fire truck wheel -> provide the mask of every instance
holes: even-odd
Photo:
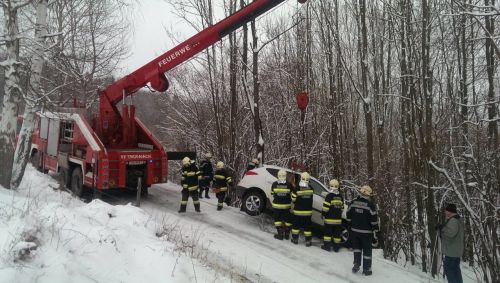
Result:
[[[40,155],[37,150],[36,152],[35,150],[34,154],[33,152],[30,158],[30,161],[33,166],[37,170],[40,172],[42,172],[42,170],[39,166],[40,160]]]
[[[147,186],[143,186],[141,189],[141,197],[147,197],[149,194],[149,187]]]
[[[76,195],[77,197],[81,197],[83,193],[83,176],[81,168],[78,168],[78,167],[73,170],[71,180],[71,189],[75,196]]]

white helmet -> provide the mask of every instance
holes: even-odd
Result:
[[[252,158],[252,163],[253,163],[257,166],[259,164],[259,160],[255,158],[253,160]]]
[[[369,197],[373,195],[373,191],[371,187],[367,185],[365,185],[361,187],[359,191],[362,196],[366,196]]]
[[[281,169],[282,170],[279,170],[277,175],[279,180],[286,180],[286,178],[287,174],[285,170]]]
[[[310,176],[311,175],[307,172],[303,172],[301,175],[301,181],[305,182],[309,182]]]
[[[182,160],[183,167],[184,166],[186,166],[190,164],[191,162],[190,158],[188,157],[184,157]]]
[[[331,190],[338,190],[339,186],[339,183],[337,179],[332,179],[331,181],[330,179],[329,185]]]
[[[222,161],[218,161],[220,162],[217,162],[216,167],[217,169],[221,169],[224,168],[225,165],[224,164]]]

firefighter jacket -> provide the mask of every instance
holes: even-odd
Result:
[[[378,217],[376,209],[374,203],[367,199],[359,196],[351,203],[347,212],[347,221],[351,223],[351,231],[364,234],[371,234],[379,230]]]
[[[186,166],[183,166],[182,171],[181,184],[183,188],[184,189],[188,189],[189,191],[193,191],[198,189],[198,176],[199,178],[201,172],[198,169],[198,168],[195,163],[192,163]]]
[[[213,179],[213,168],[212,163],[208,160],[204,159],[200,164],[200,169],[201,173],[200,177],[209,181]]]
[[[291,198],[292,188],[291,184],[285,181],[284,183],[278,182],[280,181],[275,181],[272,185],[271,189],[271,193],[273,197],[272,207],[275,209],[286,210],[290,209],[291,207]]]
[[[232,179],[229,175],[225,168],[221,168],[223,169],[216,169],[214,174],[213,181],[213,187],[218,189],[222,192],[227,190],[228,185],[232,183]]]
[[[338,192],[330,192],[326,197],[323,204],[322,214],[324,217],[324,224],[338,225],[342,224],[342,212],[344,207],[344,203],[342,195]]]
[[[293,191],[291,195],[292,200],[294,203],[294,207],[292,212],[294,215],[301,216],[312,216],[313,193],[313,191],[308,185],[306,186],[299,186],[298,190],[297,191]]]

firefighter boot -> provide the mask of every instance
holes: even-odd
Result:
[[[292,234],[292,238],[291,241],[292,243],[297,245],[298,243],[298,235]]]
[[[333,251],[337,253],[339,251],[340,247],[340,245],[335,243],[333,245]]]
[[[290,229],[289,227],[285,227],[284,230],[284,239],[289,240],[290,238]]]
[[[362,274],[366,276],[368,276],[372,275],[372,270],[363,270]]]
[[[283,240],[283,228],[281,227],[277,227],[277,234],[274,235],[274,238],[279,240]]]
[[[185,204],[181,204],[180,209],[178,212],[179,213],[185,213],[186,211],[186,205]]]
[[[306,247],[308,247],[312,246],[312,236],[306,236],[305,239],[305,243]]]
[[[328,241],[324,241],[323,245],[321,246],[321,250],[322,249],[329,252],[331,251],[331,243]]]
[[[194,203],[195,211],[199,213],[200,212],[201,212],[200,208],[200,204],[198,203],[196,203],[195,205]]]
[[[354,264],[353,269],[352,267],[352,272],[355,273],[357,273],[360,269],[360,265],[358,264]]]
[[[209,188],[207,188],[209,187],[205,188],[205,198],[210,199],[209,194]]]

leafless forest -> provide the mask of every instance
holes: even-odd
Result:
[[[288,166],[294,161],[304,164],[308,170],[322,179],[339,178],[350,195],[357,186],[369,183],[375,190],[380,211],[386,258],[418,265],[425,271],[436,275],[440,266],[439,241],[434,227],[441,221],[443,203],[456,202],[466,222],[466,262],[477,270],[478,277],[486,282],[498,282],[500,278],[499,218],[500,214],[499,75],[500,43],[499,32],[500,6],[496,0],[393,0],[377,1],[357,0],[333,1],[312,1],[278,16],[263,17],[210,49],[196,59],[176,69],[170,76],[172,87],[167,96],[160,99],[159,114],[153,116],[166,143],[171,148],[213,153],[217,158],[226,162],[238,178],[249,159],[258,156],[265,163]],[[180,17],[198,30],[214,23],[214,11],[223,4],[227,15],[245,4],[244,0],[198,0],[180,1],[170,0]],[[310,94],[310,104],[302,118],[294,97],[303,90]]]
[[[496,0],[309,0],[305,6],[292,1],[251,23],[168,74],[171,86],[166,95],[141,94],[135,101],[139,114],[160,136],[168,150],[195,150],[200,153],[209,152],[231,169],[237,182],[248,160],[257,157],[264,163],[285,166],[300,164],[323,181],[334,178],[341,180],[347,196],[352,197],[359,186],[368,184],[374,188],[380,216],[385,258],[416,266],[438,277],[441,256],[435,226],[440,222],[444,202],[455,202],[466,221],[465,260],[475,271],[478,279],[485,282],[500,282],[500,142],[499,138],[500,84],[498,68],[500,57],[500,3]],[[64,105],[76,98],[79,104],[91,108],[96,105],[96,88],[107,85],[118,61],[126,54],[127,25],[120,13],[128,1],[62,0],[2,0],[2,68],[5,79],[0,130],[0,179],[2,186],[15,188],[24,172],[36,108]],[[198,31],[247,4],[249,0],[164,0],[171,4],[178,16]],[[309,92],[310,104],[303,114],[296,106],[296,94],[304,91]],[[24,113],[25,117],[19,143],[15,146],[16,116]],[[171,33],[173,43],[179,40],[177,31],[165,30]]]

